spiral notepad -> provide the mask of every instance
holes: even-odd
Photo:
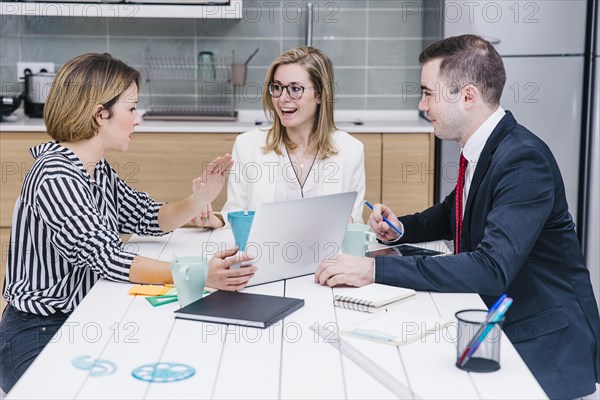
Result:
[[[334,306],[341,307],[366,312],[375,312],[384,309],[389,305],[405,298],[415,295],[417,293],[412,289],[391,286],[374,283],[360,288],[339,288],[335,289],[334,300]]]

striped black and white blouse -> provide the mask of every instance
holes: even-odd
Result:
[[[36,160],[25,179],[20,196],[15,203],[3,295],[9,304],[22,311],[42,315],[49,315],[57,312],[70,313],[82,300],[99,278],[115,281],[128,281],[130,266],[136,254],[124,246],[119,235],[131,233],[156,236],[164,235],[158,224],[158,212],[162,204],[152,200],[147,193],[136,191],[119,178],[110,165],[103,159],[96,165],[94,178],[90,177],[81,161],[73,152],[57,143],[49,142],[34,147],[30,151]]]

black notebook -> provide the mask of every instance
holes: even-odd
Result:
[[[269,326],[304,306],[304,300],[300,299],[256,294],[225,291],[217,291],[174,312],[176,318],[191,319],[203,321],[265,328]]]

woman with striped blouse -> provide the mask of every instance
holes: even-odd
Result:
[[[140,75],[136,70],[106,54],[89,53],[73,58],[61,68],[48,95],[44,115],[47,132],[56,141],[38,145],[30,150],[35,162],[25,179],[22,190],[14,208],[6,276],[2,293],[8,304],[0,322],[0,388],[7,393],[99,278],[115,281],[162,284],[173,282],[169,263],[140,256],[126,249],[119,234],[135,233],[141,235],[160,236],[189,222],[218,195],[225,181],[224,176],[233,164],[229,154],[218,158],[192,182],[192,194],[182,200],[170,203],[157,203],[146,193],[137,191],[121,180],[104,158],[105,151],[127,151],[135,126],[141,122],[136,110]],[[233,249],[220,252],[209,262],[207,286],[228,290],[238,290],[245,286],[255,271],[255,267],[229,270],[229,265],[250,259]]]

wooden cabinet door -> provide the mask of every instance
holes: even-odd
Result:
[[[111,152],[106,157],[122,179],[136,189],[146,191],[157,201],[174,201],[191,194],[191,181],[200,174],[203,168],[217,156],[231,152],[237,133],[135,133],[127,153]],[[422,133],[362,133],[352,135],[364,144],[365,152],[366,186],[365,198],[373,203],[381,202],[391,207],[399,215],[422,210],[433,203],[433,152],[434,138],[432,134]],[[1,136],[0,157],[2,168],[2,185],[0,207],[0,227],[10,227],[15,200],[21,189],[24,177],[34,161],[28,152],[29,148],[51,139],[44,133],[3,132]],[[226,201],[227,192],[225,187],[213,204],[214,210],[220,210]],[[366,221],[371,211],[365,209],[363,215]]]
[[[16,199],[19,195],[26,175],[35,161],[29,152],[29,149],[41,143],[53,140],[46,133],[16,132],[2,132],[0,135],[0,156],[1,174],[0,207],[0,227],[10,227],[12,222],[12,215]]]
[[[382,155],[381,146],[382,134],[378,133],[363,133],[361,134],[351,134],[356,138],[362,142],[364,146],[365,156],[365,164],[366,186],[365,200],[367,200],[373,204],[381,202],[381,181],[382,177],[381,172]],[[366,223],[372,211],[366,207],[363,209],[363,220]]]
[[[0,281],[3,284],[5,278],[7,261],[8,261],[8,249],[10,244],[9,240],[10,234],[10,228],[0,228],[0,238],[1,256],[2,254],[0,269]],[[6,306],[6,302],[3,296],[0,295],[0,316]]]
[[[434,163],[434,135],[429,133],[411,133],[395,134],[383,134],[382,149],[383,156],[382,165],[382,203],[388,206],[399,216],[424,210],[433,204],[433,188],[435,176]]]
[[[136,133],[127,152],[123,153],[112,152],[107,154],[106,158],[124,181],[134,188],[147,192],[157,201],[175,201],[191,194],[191,181],[200,175],[204,167],[216,157],[232,151],[234,141],[238,134],[218,133]],[[225,181],[224,187],[217,199],[213,203],[213,210],[220,211],[226,200],[227,193]]]

